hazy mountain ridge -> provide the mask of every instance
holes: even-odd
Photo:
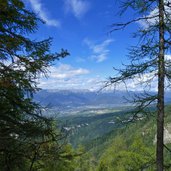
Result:
[[[38,102],[39,102],[43,105],[48,105],[51,107],[71,107],[88,106],[111,105],[116,106],[125,104],[125,101],[124,96],[129,96],[124,92],[119,91],[117,92],[99,92],[99,93],[87,90],[40,90],[34,97],[34,99]]]
[[[109,107],[107,106],[112,106],[112,107],[128,105],[128,102],[124,99],[129,97],[129,95],[133,95],[135,92],[129,92],[129,94],[125,91],[114,91],[98,92],[86,90],[42,90],[35,94],[34,99],[41,104],[45,106],[48,106],[52,108],[71,108],[89,106],[98,106],[96,107],[104,106]],[[171,100],[171,92],[167,92],[166,95],[166,102],[170,102]],[[139,92],[137,92],[137,93],[141,93]]]

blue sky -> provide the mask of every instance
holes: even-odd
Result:
[[[55,62],[53,66],[48,70],[50,71],[48,79],[42,78],[39,80],[41,88],[52,89],[98,89],[102,86],[102,82],[107,80],[108,77],[114,75],[113,67],[121,67],[122,63],[127,63],[127,48],[131,45],[135,44],[136,40],[133,40],[130,33],[135,30],[136,25],[129,26],[128,28],[123,31],[114,32],[110,35],[111,28],[111,24],[115,22],[120,22],[128,20],[133,16],[130,10],[122,18],[117,15],[119,5],[113,0],[105,0],[107,1],[99,0],[24,0],[27,7],[35,12],[41,19],[45,21],[45,24],[39,24],[39,30],[33,35],[34,39],[43,39],[49,37],[53,37],[53,42],[51,48],[52,52],[58,51],[62,48],[66,49],[70,52],[70,56]]]

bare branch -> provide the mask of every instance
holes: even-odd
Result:
[[[152,19],[157,17],[160,15],[153,15],[155,16],[150,16],[142,17],[135,19],[129,21],[125,23],[116,23],[111,25],[111,26],[113,29],[112,28],[111,32],[124,29],[124,28],[133,23],[144,20]]]

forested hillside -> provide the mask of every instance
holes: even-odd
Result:
[[[73,160],[75,155],[79,155],[76,151],[72,151],[72,147],[65,143],[63,134],[57,129],[55,119],[48,116],[46,117],[42,115],[42,108],[39,104],[34,102],[33,97],[34,93],[39,90],[37,86],[37,80],[40,76],[40,74],[45,74],[47,68],[51,65],[54,60],[58,60],[68,55],[67,50],[61,50],[58,54],[57,52],[53,53],[50,52],[51,38],[37,40],[33,39],[30,35],[36,32],[38,27],[38,22],[42,22],[35,13],[26,8],[25,3],[20,0],[4,0],[0,2],[0,145],[0,171],[13,171],[52,170],[64,170],[70,167],[69,163]]]
[[[81,170],[85,170],[86,171],[90,170],[105,171],[111,171],[115,170],[120,171],[134,170],[136,171],[145,170],[150,171],[155,170],[155,159],[156,137],[156,131],[155,116],[153,117],[145,118],[141,120],[131,123],[123,124],[116,128],[116,127],[111,131],[102,136],[90,141],[83,145],[85,149],[86,153],[81,157],[83,157],[82,162],[82,166]],[[166,115],[165,132],[165,144],[168,149],[165,149],[165,170],[170,170],[170,151],[167,150],[171,147],[171,116],[170,118],[171,107],[167,105],[166,110],[167,117]],[[88,133],[91,135],[93,135],[95,129],[91,126],[91,132]],[[77,133],[75,136],[79,136]],[[98,124],[96,130],[99,126]]]
[[[171,67],[171,0],[122,0],[118,1],[76,0],[0,0],[0,171],[156,171],[171,170]],[[130,32],[134,40],[130,37]],[[115,11],[118,11],[116,16]]]

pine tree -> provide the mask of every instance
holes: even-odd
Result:
[[[164,114],[165,116],[164,108],[165,104],[164,100],[164,96],[165,88],[170,84],[170,80],[171,76],[169,69],[170,64],[170,60],[166,59],[166,55],[169,55],[169,51],[171,46],[171,39],[170,35],[171,31],[171,20],[170,16],[171,6],[171,2],[168,0],[126,0],[122,1],[121,10],[121,15],[130,8],[136,12],[133,19],[127,22],[123,23],[114,23],[112,26],[114,31],[123,29],[131,24],[135,24],[140,25],[138,31],[134,35],[135,38],[139,38],[140,41],[137,45],[130,48],[129,57],[132,63],[124,66],[126,68],[117,70],[118,71],[118,75],[110,78],[110,79],[106,86],[116,84],[123,82],[126,83],[127,80],[133,80],[137,79],[144,80],[142,79],[145,75],[149,76],[147,80],[141,82],[141,84],[144,84],[147,89],[141,94],[135,95],[132,102],[136,103],[136,107],[133,115],[133,119],[137,118],[139,113],[144,111],[145,115],[149,112],[148,107],[152,104],[157,103],[157,137],[156,160],[156,166],[158,171],[162,171],[164,168],[164,160],[163,149],[165,145],[163,140],[164,124]],[[158,86],[156,95],[150,92],[150,86],[156,77],[157,78]]]
[[[4,0],[0,2],[0,145],[0,170],[24,170],[24,164],[27,169],[37,155],[40,146],[50,141],[54,141],[61,136],[60,133],[56,133],[53,128],[53,122],[51,118],[44,117],[42,114],[41,106],[33,101],[33,94],[39,90],[37,86],[37,80],[41,74],[47,74],[47,67],[51,65],[54,60],[62,58],[69,54],[67,51],[63,50],[59,53],[50,53],[50,47],[52,39],[50,38],[40,41],[35,41],[30,38],[29,35],[36,32],[38,28],[38,22],[42,22],[34,13],[26,9],[22,0]]]

